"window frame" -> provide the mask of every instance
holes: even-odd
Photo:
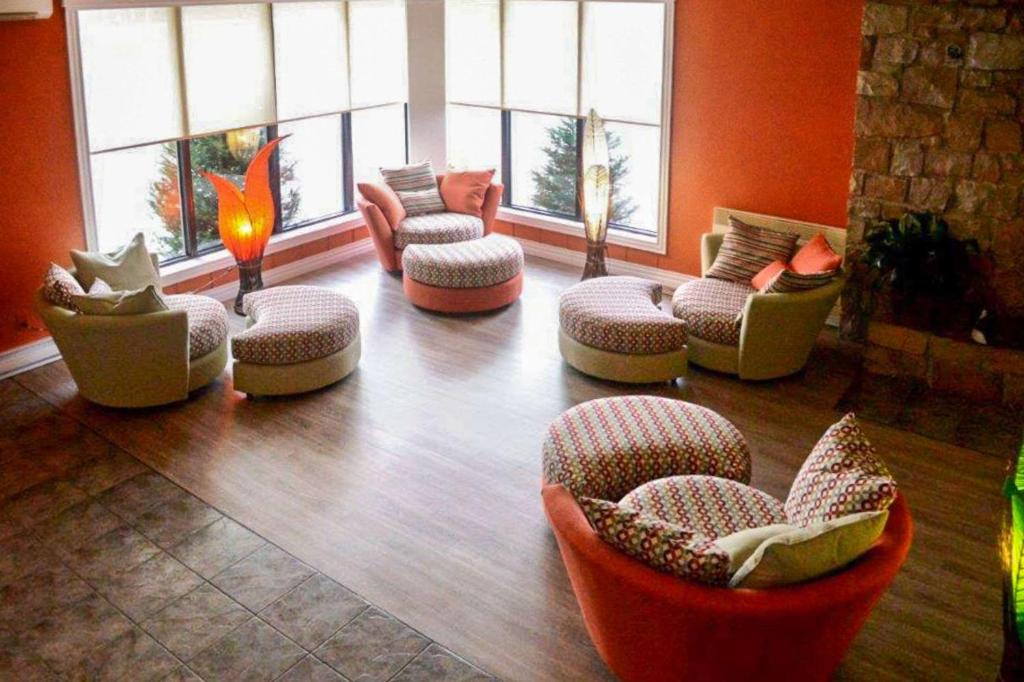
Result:
[[[658,203],[656,211],[657,221],[655,233],[625,225],[610,223],[607,242],[663,255],[667,253],[668,210],[669,206],[672,91],[674,48],[675,0],[562,0],[575,2],[577,6],[577,60],[582,61],[584,33],[584,3],[589,2],[610,2],[660,4],[664,7],[662,70],[662,89],[660,121],[657,127],[646,123],[608,118],[606,122],[655,127],[660,129],[660,145]],[[575,118],[577,127],[577,162],[580,162],[580,148],[585,117],[577,113],[576,117],[548,112],[509,108],[504,101],[505,84],[504,47],[499,55],[502,101],[499,106],[457,101],[446,98],[446,105],[499,111],[501,115],[501,167],[504,190],[497,218],[510,222],[575,236],[582,236],[584,232],[580,202],[576,201],[576,215],[572,216],[516,205],[512,202],[512,160],[513,146],[511,116],[513,112],[563,116],[567,118]],[[508,0],[499,0],[499,34],[504,37]],[[582,87],[582,72],[577,69],[577,89]],[[577,172],[577,198],[579,176]]]

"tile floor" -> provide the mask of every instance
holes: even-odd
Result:
[[[458,682],[491,679],[488,675],[213,508],[10,381],[0,382],[0,680],[170,680],[401,681],[450,680]]]

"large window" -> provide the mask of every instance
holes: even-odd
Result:
[[[668,59],[665,35],[671,4],[657,0],[446,0],[446,63],[449,163],[462,166],[491,166],[501,169],[505,189],[504,206],[579,222],[579,147],[584,119],[592,107],[605,120],[612,159],[612,228],[635,237],[655,241],[664,233],[667,139],[665,92]]]
[[[102,8],[99,1],[77,0],[69,4],[69,23],[77,53],[72,60],[80,101],[79,128],[87,212],[95,248],[114,249],[140,229],[165,262],[220,249],[215,194],[200,171],[222,174],[240,184],[253,153],[271,138],[288,135],[271,160],[277,212],[276,232],[329,220],[354,210],[354,182],[372,178],[379,166],[405,163],[407,157],[405,0],[365,0],[236,4],[189,4],[160,7]]]

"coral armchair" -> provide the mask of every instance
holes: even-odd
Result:
[[[356,203],[369,231],[382,267],[389,272],[399,272],[402,268],[402,252],[408,243],[452,243],[485,236],[491,234],[504,186],[493,182],[486,191],[481,217],[449,212],[408,217],[393,191],[385,185],[378,183],[359,183],[360,196]],[[441,174],[437,176],[439,186],[445,175]]]

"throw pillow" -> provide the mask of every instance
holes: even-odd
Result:
[[[96,278],[93,283],[88,292],[88,294],[100,294],[109,293],[113,291],[112,287],[103,280],[99,278]]]
[[[73,296],[75,304],[81,313],[88,315],[130,315],[143,314],[162,311],[169,309],[152,284],[142,289],[131,291],[112,291],[104,293],[92,293]]]
[[[360,193],[365,200],[378,206],[392,229],[396,228],[407,215],[406,211],[399,197],[388,185],[379,183],[359,183],[357,186]]]
[[[833,271],[818,272],[811,274],[803,274],[788,270],[781,270],[761,289],[761,293],[793,293],[806,291],[818,288],[831,283],[837,274]]]
[[[802,526],[832,520],[849,514],[887,509],[896,497],[896,483],[861,430],[854,414],[850,413],[827,430],[804,462],[793,484],[785,504],[785,510],[788,523]]]
[[[54,304],[73,311],[77,311],[73,298],[76,295],[85,293],[81,285],[75,277],[65,269],[52,263],[44,277],[43,290],[43,295],[45,299]]]
[[[482,210],[487,191],[492,181],[495,171],[491,169],[482,171],[449,171],[442,177],[440,185],[440,194],[448,211],[482,217]]]
[[[837,270],[842,264],[842,257],[833,250],[824,236],[819,233],[800,248],[791,260],[790,266],[793,271],[802,274],[811,274],[820,272]]]
[[[437,180],[430,161],[420,163],[393,169],[380,168],[380,172],[386,184],[396,193],[408,215],[412,216],[445,211],[445,206],[438,189]]]
[[[762,540],[745,558],[740,558],[750,543],[731,536],[717,539],[716,544],[730,554],[733,571],[729,586],[760,589],[803,582],[828,574],[850,564],[870,549],[883,532],[888,518],[888,511],[871,511],[851,515],[801,528],[792,526],[772,526],[773,532]]]
[[[777,260],[766,266],[752,278],[751,283],[754,289],[761,291],[781,272],[789,269],[789,265],[785,261]]]
[[[705,276],[709,277],[743,283],[748,283],[763,269],[776,260],[788,262],[793,252],[797,239],[797,235],[749,225],[730,216],[731,231],[725,235],[717,257]]]
[[[579,499],[579,505],[600,538],[617,549],[657,570],[688,579],[715,585],[724,585],[728,579],[729,556],[711,540],[688,529],[662,521],[656,517],[635,511],[605,500],[584,497]]]
[[[146,247],[144,235],[138,232],[128,244],[116,251],[107,254],[72,250],[71,257],[75,265],[78,277],[83,287],[88,290],[96,278],[102,278],[113,290],[124,291],[141,289],[151,285],[159,289],[160,285],[159,274]]]

